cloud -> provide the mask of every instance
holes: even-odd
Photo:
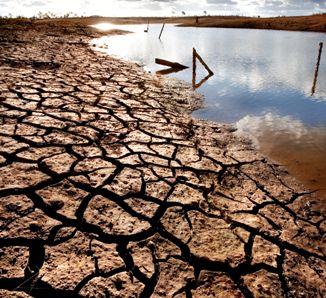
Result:
[[[234,0],[207,0],[206,2],[209,4],[228,5],[234,5],[238,4],[238,2]]]
[[[37,1],[25,1],[24,5],[27,7],[31,7],[46,6],[47,4],[47,3],[43,1],[39,1],[35,0]]]
[[[5,15],[9,13],[16,15],[24,15],[31,16],[36,14],[40,11],[45,12],[66,13],[71,11],[81,15],[84,11],[87,15],[95,14],[111,16],[150,15],[172,15],[172,12],[176,13],[180,13],[184,10],[188,15],[201,13],[206,10],[210,15],[229,14],[252,15],[272,16],[273,15],[292,15],[309,14],[325,12],[326,8],[326,0],[229,0],[132,0],[113,0],[111,1],[101,0],[27,0],[0,0],[0,15]]]

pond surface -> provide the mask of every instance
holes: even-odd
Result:
[[[143,64],[147,71],[156,72],[167,67],[155,64],[155,57],[180,63],[190,67],[185,70],[169,74],[169,76],[193,83],[192,64],[192,52],[194,47],[215,74],[207,79],[208,72],[197,60],[195,87],[197,91],[205,96],[205,107],[194,112],[193,116],[215,121],[235,124],[240,132],[248,134],[263,152],[284,165],[296,176],[313,189],[325,189],[319,193],[326,197],[326,46],[326,34],[317,33],[240,29],[177,27],[166,24],[160,40],[158,37],[163,25],[150,25],[148,32],[144,32],[146,25],[122,26],[110,25],[114,28],[135,32],[127,35],[103,37],[92,42],[97,44],[101,51]],[[315,78],[315,70],[320,42],[324,42],[324,51],[321,56],[318,74]]]

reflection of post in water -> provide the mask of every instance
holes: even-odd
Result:
[[[215,74],[212,71],[204,61],[194,48],[193,49],[193,66],[192,81],[192,85],[194,90],[198,88],[206,81],[212,76]],[[196,81],[196,60],[198,59],[208,72],[208,75],[204,78],[197,84]]]
[[[323,46],[323,42],[320,42],[319,44],[319,48],[317,62],[315,68],[315,70],[313,84],[311,92],[311,96],[313,96],[315,92],[316,86],[318,75],[320,62],[322,51]]]

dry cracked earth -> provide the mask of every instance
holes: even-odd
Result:
[[[232,127],[191,118],[187,112],[200,103],[200,98],[179,82],[164,82],[147,74],[138,66],[95,53],[87,44],[95,33],[84,27],[2,23],[0,32],[0,297],[292,297],[326,297],[325,274],[325,214],[316,196],[299,186],[285,169],[268,160],[252,149],[250,142],[235,135]]]

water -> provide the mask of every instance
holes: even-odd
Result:
[[[128,30],[135,33],[121,36],[103,37],[93,42],[101,46],[101,50],[117,56],[142,63],[147,71],[154,72],[162,70],[164,66],[154,64],[155,57],[178,62],[191,68],[168,75],[193,84],[192,67],[192,51],[194,47],[215,74],[207,79],[208,72],[197,61],[196,82],[197,91],[205,96],[205,107],[194,112],[194,117],[235,124],[240,132],[248,134],[263,152],[288,167],[289,171],[300,179],[311,189],[325,189],[320,194],[326,197],[326,50],[326,35],[322,33],[296,32],[263,30],[177,27],[166,24],[160,40],[158,38],[162,25],[150,25],[149,31],[145,34],[146,25],[136,25],[132,26],[112,26],[116,28]],[[319,42],[324,42],[324,52],[321,57],[317,80],[313,94],[312,92]]]

